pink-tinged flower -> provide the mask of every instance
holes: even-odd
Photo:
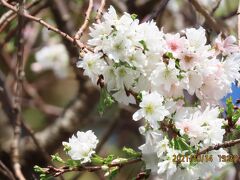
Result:
[[[181,53],[178,58],[180,59],[180,67],[184,70],[186,70],[193,69],[199,60],[199,58],[197,54],[193,52],[189,51],[185,51]]]
[[[187,121],[177,122],[176,121],[176,126],[179,130],[180,128],[180,134],[182,135],[186,134],[190,137],[197,137],[202,134],[203,130],[203,128],[198,124],[194,121],[188,120]]]
[[[168,50],[173,53],[174,56],[178,53],[182,51],[184,48],[186,44],[186,39],[184,37],[180,37],[180,34],[178,33],[176,34],[166,34],[165,39],[166,37],[166,42]]]
[[[231,35],[227,37],[227,38],[223,40],[221,37],[221,34],[219,34],[217,38],[215,40],[215,46],[216,52],[217,54],[222,53],[224,56],[229,55],[233,53],[240,52],[240,48],[239,47],[236,43],[236,39],[235,37]]]

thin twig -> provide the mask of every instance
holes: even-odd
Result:
[[[4,14],[1,16],[0,21],[0,32],[1,32],[9,25],[11,21],[15,19],[17,16],[17,15],[14,11],[10,10],[8,11]],[[25,9],[27,10],[31,8],[41,2],[41,0],[36,0],[34,1],[33,1],[28,4],[27,4]]]
[[[24,21],[23,16],[20,15],[24,12],[24,0],[20,0],[19,2],[19,6],[18,15],[19,13],[18,20],[18,43],[17,54],[16,75],[16,82],[14,92],[15,96],[14,103],[14,108],[16,115],[14,130],[14,137],[12,145],[12,159],[14,172],[16,176],[19,180],[25,180],[25,178],[21,170],[21,166],[19,160],[19,143],[21,132],[21,115],[22,107],[21,109],[22,93],[22,80],[24,75],[23,58],[24,47],[23,46],[23,19]]]
[[[89,3],[88,8],[86,12],[84,22],[82,26],[80,28],[76,34],[74,38],[75,40],[79,40],[81,37],[83,33],[86,29],[88,26],[90,20],[90,16],[92,11],[93,5],[93,0],[89,0]]]
[[[98,24],[99,23],[102,22],[100,20],[103,14],[103,10],[106,3],[106,0],[101,0],[101,3],[99,9],[97,10],[97,14],[95,20]]]
[[[163,12],[167,5],[169,1],[170,0],[162,0],[159,4],[158,8],[151,14],[149,18],[145,18],[147,19],[144,21],[156,20],[159,15]]]
[[[42,156],[46,161],[47,162],[51,163],[51,159],[49,155],[48,154],[45,149],[42,148],[42,147],[36,138],[32,129],[29,127],[23,122],[22,123],[22,124],[24,128],[29,134],[36,146],[42,155]]]
[[[43,168],[44,172],[47,174],[49,174],[55,177],[59,177],[58,176],[68,172],[75,172],[73,171],[81,172],[83,171],[94,172],[98,171],[102,169],[102,166],[100,165],[84,165],[77,167],[73,168],[65,166],[64,167],[56,168],[52,166],[48,166],[47,168]],[[136,163],[141,162],[141,158],[137,158],[135,159],[131,159],[125,162],[117,163],[113,163],[106,165],[110,168],[112,167],[116,167],[120,168],[124,166]]]
[[[215,150],[219,150],[221,148],[227,148],[235,145],[239,143],[240,143],[240,139],[235,139],[237,140],[225,141],[224,143],[213,145],[215,146],[210,146],[204,149],[199,151],[198,153],[197,151],[197,155],[204,154],[210,151]]]
[[[216,11],[219,7],[221,3],[222,0],[218,0],[218,1],[214,8],[213,8],[211,12],[211,16],[213,16]]]
[[[6,165],[0,160],[0,171],[7,177],[11,180],[16,180],[16,179],[12,173],[7,167],[8,166],[4,166]]]
[[[62,110],[62,108],[48,104],[47,105],[38,93],[36,89],[30,84],[25,80],[24,79],[23,86],[23,87],[26,93],[31,96],[31,97],[34,101],[35,105],[43,112],[49,115],[58,116],[61,114]]]
[[[216,32],[219,33],[221,32],[221,29],[215,19],[201,6],[197,0],[189,0],[189,1],[199,13],[203,16],[204,16],[205,20],[207,25]]]
[[[7,34],[4,39],[0,42],[0,49],[4,49],[3,48],[6,44],[7,43],[9,42],[11,38],[15,37],[15,32],[16,34],[17,30],[18,27],[17,26],[15,27],[8,32],[7,33]],[[47,2],[43,3],[38,6],[31,12],[33,14],[31,15],[35,15],[37,14],[43,9],[46,7],[46,3]],[[29,22],[27,21],[25,21],[24,24],[24,26]]]
[[[224,20],[226,20],[233,17],[234,15],[235,17],[238,13],[237,14],[238,8],[234,9],[233,11],[226,15],[220,16],[219,19]]]
[[[52,31],[60,35],[72,43],[75,44],[80,48],[84,50],[87,50],[86,46],[82,43],[78,41],[77,41],[69,35],[64,32],[61,31],[57,28],[52,26],[44,21],[40,18],[33,16],[25,12],[24,13],[20,15],[23,16],[28,19],[32,20],[39,23],[47,28],[47,29]],[[17,9],[13,6],[10,4],[5,1],[7,0],[1,0],[1,1],[3,5],[16,13],[19,13]]]

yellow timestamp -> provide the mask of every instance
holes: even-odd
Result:
[[[213,160],[213,155],[206,154],[200,155],[188,155],[176,154],[178,155],[173,155],[172,161],[177,163],[186,162],[198,162],[196,163],[203,162],[212,162]]]
[[[187,155],[177,154],[172,156],[172,161],[177,163],[186,162],[198,162],[196,163],[203,162],[213,162],[213,155],[211,154],[192,155]],[[224,155],[226,154],[219,154],[221,155],[217,155],[219,163],[220,162],[235,163],[240,162],[240,155],[234,155],[230,154]]]

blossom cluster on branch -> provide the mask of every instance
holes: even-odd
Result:
[[[196,154],[201,149],[222,143],[225,132],[224,127],[226,123],[224,119],[220,117],[220,109],[218,106],[222,98],[231,92],[231,84],[240,79],[239,68],[240,70],[240,58],[239,54],[240,50],[236,43],[235,37],[231,36],[224,39],[221,34],[209,45],[206,35],[205,29],[201,27],[197,28],[188,28],[180,33],[172,34],[159,30],[154,21],[140,23],[136,16],[126,13],[120,18],[113,7],[110,7],[108,11],[103,16],[103,21],[90,28],[90,38],[88,43],[94,51],[86,53],[82,60],[78,62],[77,66],[84,69],[84,74],[90,77],[94,84],[100,84],[102,88],[105,88],[110,97],[115,101],[126,105],[135,104],[139,105],[140,109],[133,114],[133,120],[137,121],[144,118],[144,124],[140,129],[140,133],[145,136],[145,144],[139,147],[142,153],[142,158],[146,164],[146,168],[166,179],[196,179],[207,176],[218,168],[222,167],[224,163],[218,161],[217,154],[228,154],[221,148],[207,153],[214,156],[212,161],[207,163],[183,162],[173,162],[173,155],[181,154],[186,155]]]

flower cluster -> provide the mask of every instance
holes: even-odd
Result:
[[[207,147],[211,145],[215,145],[223,142],[223,136],[225,132],[222,128],[225,119],[218,118],[219,112],[218,108],[210,108],[208,107],[203,111],[198,108],[183,107],[177,110],[172,118],[168,117],[169,121],[165,119],[164,122],[174,121],[175,127],[180,136],[176,140],[168,138],[173,134],[162,127],[158,129],[153,129],[146,126],[140,127],[140,131],[146,138],[145,144],[140,147],[147,168],[152,170],[153,173],[157,173],[161,177],[168,179],[197,179],[208,175],[224,165],[224,163],[218,161],[218,154],[228,154],[225,150],[221,149],[209,152],[208,155],[211,155],[212,160],[206,163],[205,161],[199,162],[195,164],[188,159],[177,163],[173,159],[175,155],[181,155],[184,157],[192,155],[194,151]]]
[[[113,7],[110,7],[107,13],[103,14],[103,21],[98,24],[94,24],[90,31],[91,39],[87,42],[94,50],[87,53],[77,65],[85,70],[84,72],[96,85],[101,80],[109,93],[117,102],[125,104],[137,104],[136,93],[140,101],[139,105],[140,109],[132,115],[134,120],[144,119],[144,126],[140,128],[140,132],[147,138],[145,144],[140,147],[147,168],[156,173],[160,176],[173,179],[179,176],[183,179],[197,179],[204,176],[223,165],[214,158],[211,163],[177,163],[172,161],[173,154],[194,154],[200,149],[222,142],[225,131],[223,128],[224,123],[224,119],[219,118],[220,110],[215,106],[219,104],[221,99],[231,91],[231,84],[240,79],[239,68],[240,70],[240,58],[239,54],[240,50],[236,44],[236,40],[232,35],[223,40],[221,34],[215,39],[213,44],[208,44],[205,30],[201,26],[197,29],[193,28],[185,29],[182,33],[170,34],[158,29],[154,21],[141,23],[137,20],[135,15],[125,14],[119,18]],[[222,153],[227,153],[222,149],[210,152],[215,154]]]
[[[62,44],[54,44],[52,45],[46,46],[41,49],[35,54],[36,62],[32,64],[32,66],[31,67],[34,72],[40,72],[46,70],[53,70],[54,74],[58,77],[60,78],[64,78],[68,76],[69,58],[67,51],[64,45]]]
[[[111,6],[109,10],[103,17],[104,21],[99,24],[95,24],[90,33],[91,38],[87,43],[94,48],[94,52],[90,52],[85,55],[82,62],[81,60],[77,65],[85,69],[85,75],[89,76],[95,84],[101,75],[103,79],[108,90],[118,102],[127,104],[130,103],[135,103],[134,98],[130,95],[128,97],[126,91],[130,90],[138,93],[144,90],[155,90],[165,97],[174,98],[179,98],[184,96],[184,89],[191,95],[195,94],[202,104],[210,103],[217,104],[227,93],[231,92],[231,83],[240,78],[238,71],[240,66],[240,62],[236,54],[239,50],[238,46],[234,44],[236,40],[232,35],[223,40],[220,34],[213,45],[207,44],[207,40],[205,31],[201,26],[199,29],[191,28],[185,30],[183,36],[178,33],[174,34],[166,34],[158,29],[154,21],[139,24],[139,21],[132,16],[126,13],[119,19],[114,9]]]
[[[91,160],[91,156],[95,153],[95,149],[99,141],[98,140],[94,133],[90,130],[86,132],[82,132],[78,131],[77,134],[77,136],[73,135],[69,140],[69,142],[63,142],[65,149],[69,155],[73,160],[80,160],[82,164],[83,163],[90,162]]]

